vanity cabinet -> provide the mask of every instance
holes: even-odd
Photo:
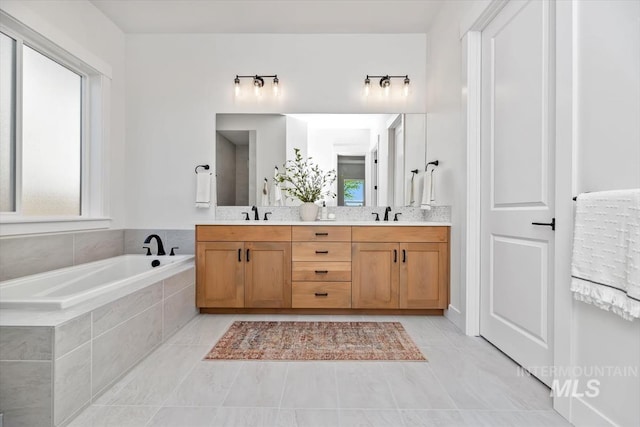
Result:
[[[352,232],[353,243],[352,248],[353,267],[352,308],[387,309],[445,309],[448,303],[449,259],[448,247],[449,235],[449,227],[353,227]]]
[[[351,308],[351,227],[341,226],[292,226],[292,308]]]
[[[274,309],[278,312],[315,309],[346,310],[352,309],[397,311],[412,310],[435,314],[448,307],[449,277],[449,226],[352,226],[312,225],[274,226],[261,225],[197,225],[196,231],[197,275],[197,307],[211,312],[238,309]]]
[[[197,274],[197,306],[201,308],[291,308],[291,227],[281,226],[248,227],[240,226],[198,226],[196,230]]]

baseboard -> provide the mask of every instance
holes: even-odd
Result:
[[[465,324],[464,317],[460,310],[450,304],[446,310],[444,310],[444,316],[458,327],[461,331],[465,331]]]
[[[422,315],[433,315],[442,316],[444,310],[440,309],[305,309],[283,308],[200,308],[200,313],[205,314],[291,314],[330,315]]]
[[[571,422],[574,426],[578,427],[605,426],[610,426],[614,427],[618,426],[615,422],[610,419],[584,400],[583,398],[577,397],[572,398]]]

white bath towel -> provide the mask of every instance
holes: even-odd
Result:
[[[264,179],[264,180],[262,192],[261,197],[261,206],[268,206],[270,205],[269,192],[269,186],[267,178]]]
[[[581,194],[577,199],[572,260],[572,273],[571,289],[575,299],[593,304],[600,308],[611,311],[628,320],[640,317],[640,189],[634,189]]]
[[[276,167],[274,171],[273,190],[272,188],[273,198],[273,206],[282,206],[283,204],[282,191],[278,182],[277,179],[279,172],[278,168]]]
[[[431,210],[433,203],[435,200],[435,194],[434,169],[432,168],[431,170],[424,173],[423,185],[423,189],[420,207],[425,210]]]
[[[212,174],[208,171],[202,171],[196,172],[196,208],[210,208],[211,204],[211,188]]]

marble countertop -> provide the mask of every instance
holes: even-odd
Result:
[[[451,226],[451,223],[447,222],[406,221],[359,221],[337,220],[298,221],[283,221],[271,220],[267,221],[245,220],[219,220],[221,221],[200,222],[196,225],[234,225],[257,226],[263,225],[276,226],[281,225],[304,226],[428,226],[432,227],[437,226]]]

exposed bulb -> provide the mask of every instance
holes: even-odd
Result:
[[[391,82],[389,77],[387,75],[380,80],[380,85],[383,89],[383,93],[385,97],[388,97],[390,93],[390,88]]]
[[[370,95],[371,83],[369,77],[367,76],[364,83],[364,96],[367,97]]]
[[[274,96],[278,97],[280,92],[279,87],[279,80],[276,75],[273,80],[273,86],[272,84],[273,92]]]
[[[254,94],[259,98],[262,94],[262,88],[264,84],[264,80],[260,77],[256,76],[253,81],[254,83]]]
[[[407,77],[405,77],[404,81],[403,90],[403,94],[406,98],[409,94],[410,84],[410,79]]]
[[[240,80],[238,76],[236,76],[236,78],[234,80],[234,89],[235,95],[236,97],[240,96]]]

